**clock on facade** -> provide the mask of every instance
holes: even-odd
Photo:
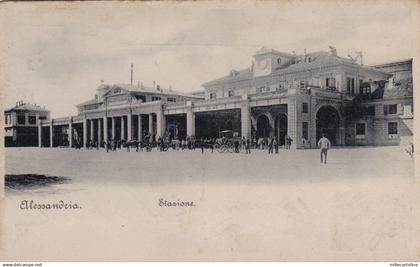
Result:
[[[258,62],[258,67],[263,70],[264,69],[266,69],[268,65],[269,61],[268,63],[269,60],[267,59],[263,59]]]

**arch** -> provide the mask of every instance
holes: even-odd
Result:
[[[285,137],[287,136],[288,126],[288,118],[286,114],[284,113],[280,113],[275,117],[274,124],[275,125],[274,130],[274,135],[277,140],[278,140],[279,144],[280,145],[284,145],[285,141]]]
[[[329,139],[332,145],[336,145],[340,144],[340,135],[341,117],[339,111],[334,107],[330,105],[323,105],[318,108],[316,114],[316,139],[317,143],[320,138],[321,138],[323,134]]]
[[[257,134],[256,132],[257,138],[262,137],[269,137],[270,135],[270,122],[269,118],[266,114],[262,114],[258,116],[256,120],[257,120]]]

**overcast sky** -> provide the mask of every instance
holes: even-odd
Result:
[[[3,47],[0,52],[2,56],[2,84],[6,107],[12,106],[19,100],[39,104],[51,110],[53,117],[76,115],[76,104],[93,98],[101,79],[108,83],[130,83],[130,63],[134,63],[134,83],[140,81],[151,86],[154,80],[165,88],[171,85],[173,89],[186,92],[202,89],[200,84],[227,74],[230,69],[242,69],[250,66],[253,53],[263,46],[290,53],[294,51],[300,55],[305,47],[308,52],[327,50],[329,45],[335,46],[342,57],[350,51],[362,50],[365,64],[375,64],[414,57],[418,44],[419,5],[414,1],[375,2],[359,1],[335,4],[331,1],[312,2],[294,1],[273,3],[265,2],[196,3],[146,3],[118,2],[110,3],[100,2],[56,4],[46,3],[8,3],[2,5],[1,11]]]

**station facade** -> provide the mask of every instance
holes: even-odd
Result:
[[[141,140],[146,133],[150,133],[156,137],[167,137],[184,139],[188,136],[211,138],[217,137],[221,131],[231,130],[246,138],[274,137],[282,145],[287,135],[293,140],[292,148],[315,148],[317,141],[324,133],[335,146],[374,145],[400,145],[411,142],[413,134],[413,102],[412,59],[375,66],[366,66],[350,58],[339,57],[332,46],[329,51],[325,51],[295,55],[264,48],[256,52],[249,67],[241,70],[231,70],[226,76],[204,83],[203,90],[189,94],[161,88],[157,85],[149,87],[141,85],[123,84],[108,85],[102,83],[97,89],[94,98],[78,105],[78,115],[69,117],[41,121],[38,126],[41,146],[73,146],[77,143],[84,147],[90,141],[101,143],[105,140]]]

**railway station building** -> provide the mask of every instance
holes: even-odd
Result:
[[[329,51],[322,51],[296,55],[263,48],[255,53],[250,65],[240,70],[232,70],[225,76],[206,82],[201,86],[205,89],[190,93],[185,93],[163,88],[158,85],[149,86],[126,84],[102,84],[97,88],[93,98],[77,105],[78,114],[74,116],[40,121],[38,125],[41,142],[40,146],[73,146],[77,143],[84,147],[89,140],[100,143],[104,140],[141,140],[145,133],[150,133],[157,137],[184,138],[188,136],[217,138],[222,130],[230,130],[245,138],[274,137],[282,145],[287,135],[293,140],[292,148],[315,148],[317,141],[323,134],[330,139],[334,146],[383,145],[404,145],[412,141],[413,131],[413,102],[412,59],[368,67],[355,59],[339,57],[334,47],[330,47]]]

